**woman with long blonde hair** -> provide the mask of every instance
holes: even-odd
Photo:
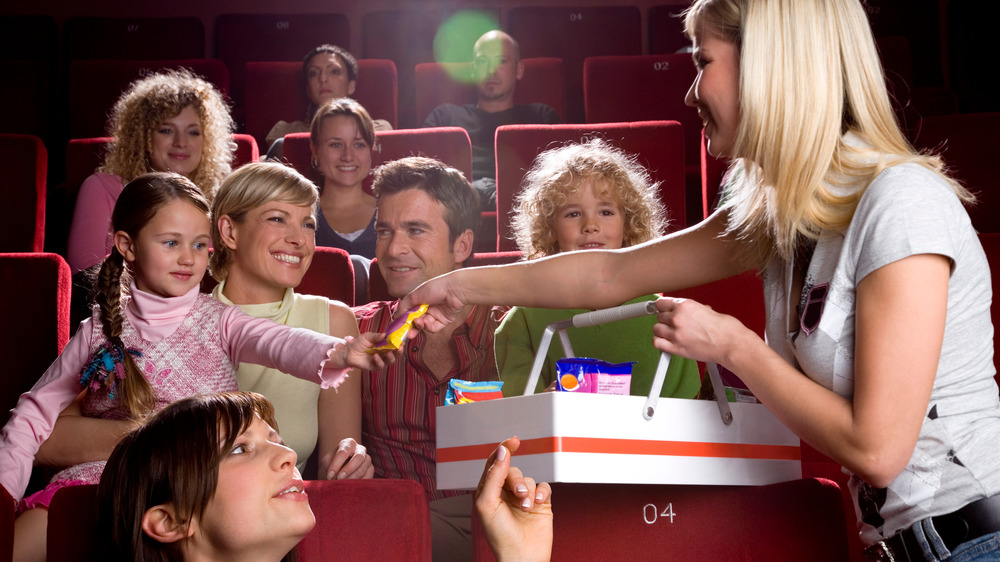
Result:
[[[623,250],[577,252],[504,267],[459,270],[428,283],[400,302],[404,309],[418,302],[436,304],[417,325],[435,330],[466,302],[562,308],[607,307],[641,294],[674,291],[752,270],[762,273],[767,317],[767,342],[735,319],[690,300],[662,297],[652,341],[660,350],[723,365],[739,375],[760,401],[805,441],[844,466],[851,473],[850,486],[868,559],[947,560],[995,559],[1000,548],[1000,461],[995,444],[1000,436],[1000,404],[994,379],[989,266],[963,204],[973,197],[943,172],[939,159],[912,149],[894,120],[879,59],[863,7],[858,0],[697,0],[686,14],[686,28],[693,41],[697,76],[686,98],[703,119],[710,153],[734,159],[721,208],[698,226]]]

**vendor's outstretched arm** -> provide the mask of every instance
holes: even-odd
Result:
[[[693,227],[644,244],[621,250],[571,252],[510,265],[460,269],[426,282],[402,299],[398,310],[407,310],[419,304],[432,304],[427,314],[415,321],[416,328],[436,330],[454,320],[462,306],[467,304],[514,305],[549,308],[604,308],[614,306],[640,295],[672,291],[729,277],[747,269],[740,261],[739,243],[724,233],[728,214],[720,210],[705,221]]]

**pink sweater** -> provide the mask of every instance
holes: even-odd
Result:
[[[67,260],[74,273],[101,262],[111,249],[113,242],[110,230],[112,212],[118,197],[124,188],[121,177],[101,172],[95,172],[84,181],[78,193],[68,240]]]
[[[199,295],[196,288],[181,297],[165,298],[139,291],[133,285],[131,298],[126,309],[126,318],[141,338],[154,343],[171,335],[182,323],[200,298],[211,300],[218,313],[218,340],[225,354],[234,365],[243,362],[265,365],[319,384],[324,388],[338,386],[346,376],[348,368],[324,367],[331,353],[344,340],[303,329],[276,324],[270,320],[255,318],[241,312],[238,307],[227,307],[205,295]],[[93,318],[83,322],[62,353],[30,391],[22,395],[9,420],[0,432],[0,482],[15,499],[20,499],[27,486],[34,458],[40,445],[51,433],[57,417],[83,389],[80,383],[81,370],[90,358],[95,330],[91,325]],[[156,373],[145,373],[148,379]]]

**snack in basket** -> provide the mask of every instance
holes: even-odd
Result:
[[[557,391],[620,395],[629,395],[633,362],[619,363],[610,363],[602,360],[590,358],[566,358],[557,360]]]
[[[428,310],[428,304],[423,304],[411,309],[405,314],[394,320],[388,327],[385,338],[374,347],[365,351],[371,355],[379,351],[390,350],[395,350],[400,348],[405,340],[406,335],[411,328],[413,320],[421,316]]]
[[[480,381],[476,382],[453,379],[449,381],[449,387],[446,394],[445,405],[463,404],[503,398],[502,389],[503,381]]]

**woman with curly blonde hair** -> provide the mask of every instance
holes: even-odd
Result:
[[[100,262],[110,252],[112,241],[109,229],[111,212],[124,185],[142,174],[153,171],[177,172],[191,179],[210,200],[221,182],[230,173],[235,147],[231,135],[235,127],[224,98],[212,84],[184,69],[159,72],[135,81],[116,103],[108,127],[108,133],[113,139],[103,164],[82,184],[78,195],[68,242],[68,261],[75,271],[83,270]]]
[[[512,221],[516,241],[525,258],[529,260],[576,250],[617,249],[645,242],[661,235],[667,225],[667,212],[659,197],[659,188],[636,158],[600,139],[593,139],[585,143],[571,144],[545,151],[538,156],[524,180]],[[657,319],[648,316],[604,326],[574,329],[569,333],[572,346],[577,355],[617,362],[634,361],[631,394],[648,395],[660,354],[650,343],[648,335]],[[584,310],[513,307],[495,334],[495,355],[505,397],[523,393],[542,334],[550,323],[565,319]],[[661,393],[665,397],[695,397],[699,387],[699,373],[695,362],[677,356],[672,360]],[[562,357],[559,346],[552,346],[536,392],[544,389],[555,380],[556,361]],[[628,303],[656,300],[656,294],[631,299]]]

